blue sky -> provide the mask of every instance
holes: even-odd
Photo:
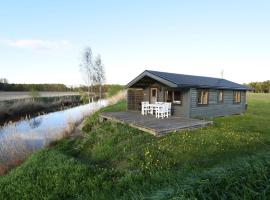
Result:
[[[264,1],[163,1],[153,0],[143,1],[79,1],[67,1],[61,0],[47,1],[43,0],[37,1],[1,1],[0,12],[0,77],[5,77],[11,82],[34,83],[64,83],[70,85],[83,83],[78,67],[82,51],[86,46],[90,46],[95,54],[101,54],[107,73],[107,82],[125,84],[145,69],[149,69],[179,73],[220,77],[223,69],[225,78],[241,83],[245,82],[270,79],[270,1]]]

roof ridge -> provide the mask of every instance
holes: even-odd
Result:
[[[198,75],[184,74],[169,72],[160,71],[150,70],[144,70],[149,72],[151,72],[149,73],[154,72],[162,73],[173,74],[177,75],[190,76],[198,77],[207,78],[218,79],[223,80],[227,80],[227,79],[215,77],[205,76]]]
[[[170,82],[175,84],[177,85],[179,84],[175,82],[171,80],[169,80],[169,79],[159,75],[152,73],[153,72],[157,72],[159,71],[145,70],[146,71],[150,73],[163,79]],[[165,72],[160,72],[163,73],[167,73]]]

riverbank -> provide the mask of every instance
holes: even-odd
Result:
[[[115,95],[107,99],[92,103],[64,110],[60,112],[56,112],[39,116],[32,119],[28,119],[24,120],[14,123],[4,125],[0,130],[0,175],[7,173],[8,170],[19,165],[21,163],[32,153],[39,149],[47,146],[56,141],[70,136],[74,137],[77,133],[78,128],[76,128],[82,121],[85,117],[90,115],[97,110],[107,105],[115,103],[121,99],[125,98],[125,91],[121,91]]]
[[[80,95],[79,92],[63,92],[45,91],[38,91],[34,92],[28,91],[0,91],[0,102],[3,101],[15,100],[22,99],[29,99],[33,98],[32,93],[34,93],[38,94],[39,97],[54,97],[71,96],[78,96]]]
[[[73,95],[67,95],[69,96],[45,97],[31,98],[10,100],[0,101],[0,125],[2,125],[7,122],[12,121],[16,121],[26,117],[31,118],[37,116],[42,113],[42,114],[61,110],[71,107],[77,106],[81,104],[81,100],[79,95],[71,96]]]
[[[269,167],[270,127],[269,123],[270,107],[270,96],[262,94],[248,94],[248,108],[246,114],[223,117],[214,119],[214,125],[206,128],[178,133],[172,133],[158,138],[123,124],[107,122],[100,123],[98,119],[98,112],[87,119],[83,128],[83,136],[61,140],[50,147],[37,152],[30,156],[25,163],[13,170],[7,175],[0,178],[0,198],[9,199],[149,199],[266,199],[270,196]],[[121,101],[115,105],[104,108],[100,111],[122,111],[126,109],[125,101]]]

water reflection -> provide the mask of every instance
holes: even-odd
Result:
[[[84,117],[89,115],[96,110],[107,105],[108,102],[105,100],[97,102],[72,108],[66,110],[55,112],[39,116],[29,120],[24,120],[10,124],[4,126],[0,128],[0,161],[2,160],[1,157],[8,157],[8,154],[10,154],[10,148],[14,148],[15,145],[19,152],[20,150],[20,146],[31,148],[40,148],[44,146],[46,142],[54,140],[62,136],[61,135],[70,124],[74,124],[82,121]]]
[[[33,118],[35,119],[30,119],[29,122],[29,126],[33,129],[38,127],[38,125],[39,127],[42,122],[42,119]]]

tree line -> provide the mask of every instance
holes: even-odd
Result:
[[[90,103],[95,98],[102,98],[106,96],[111,96],[115,94],[120,90],[124,89],[124,86],[116,84],[108,85],[110,84],[105,84],[106,77],[105,76],[105,69],[100,55],[94,56],[90,47],[86,47],[82,53],[81,61],[79,65],[80,70],[85,83],[85,85],[78,86],[74,87],[69,87],[63,84],[21,84],[9,83],[6,78],[0,78],[0,91],[28,91],[32,92],[47,91],[65,92],[69,91],[74,92],[80,92],[80,95],[86,96],[86,97]]]
[[[5,83],[0,80],[0,91],[48,91],[66,92],[70,91],[71,92],[88,92],[88,86],[83,85],[74,87],[69,87],[63,84],[24,84],[8,83],[8,81],[5,82]],[[122,85],[114,84],[104,84],[102,88],[102,93],[114,93],[114,91],[118,91],[124,88],[123,87]],[[92,88],[92,92],[98,94],[100,91],[100,86],[98,85],[93,85]]]
[[[17,84],[13,83],[9,84],[8,82],[2,83],[4,82],[0,82],[0,91],[33,91],[31,90],[40,91],[72,91],[75,89],[71,88],[70,88],[63,84]]]
[[[268,81],[258,82],[251,82],[247,84],[244,85],[246,85],[252,88],[253,88],[253,92],[258,93],[270,93],[270,80],[266,80]]]

